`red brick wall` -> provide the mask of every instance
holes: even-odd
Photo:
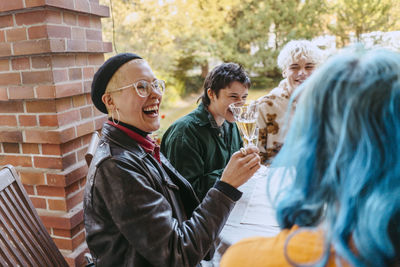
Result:
[[[90,88],[93,75],[104,60],[103,53],[112,51],[111,44],[102,41],[101,18],[109,15],[108,7],[99,5],[98,0],[8,0],[0,3],[0,165],[11,164],[17,168],[23,183],[46,227],[71,266],[80,266],[83,262],[83,254],[86,249],[83,216],[82,201],[87,168],[84,158],[92,132],[99,129],[106,118],[93,107],[90,97]]]

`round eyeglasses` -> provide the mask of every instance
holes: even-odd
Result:
[[[137,94],[141,97],[145,97],[149,96],[152,92],[153,89],[162,95],[164,93],[165,89],[165,82],[162,80],[157,79],[152,82],[149,82],[145,80],[140,80],[132,84],[110,91],[110,93],[113,92],[119,91],[132,87],[136,90]]]

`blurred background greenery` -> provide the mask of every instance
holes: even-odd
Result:
[[[363,42],[366,46],[383,45],[400,51],[400,30],[398,15],[400,11],[400,1],[396,0],[217,0],[100,0],[100,3],[111,7],[111,17],[103,19],[104,40],[113,42],[114,52],[135,52],[147,60],[158,77],[166,81],[167,89],[163,99],[162,113],[165,117],[162,121],[163,129],[176,119],[194,108],[205,76],[212,67],[222,62],[235,62],[244,66],[251,76],[253,85],[250,94],[250,98],[256,98],[267,93],[270,88],[276,86],[282,75],[276,65],[276,58],[281,48],[289,41],[295,39],[312,39],[328,54],[332,54],[336,49],[355,42]]]

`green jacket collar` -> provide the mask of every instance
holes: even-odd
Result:
[[[212,115],[203,104],[204,103],[200,103],[197,108],[198,109],[194,110],[195,118],[194,122],[200,126],[205,126],[209,125],[213,128],[219,129],[218,125],[217,125],[213,116]]]

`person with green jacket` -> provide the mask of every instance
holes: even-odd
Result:
[[[209,189],[219,180],[226,165],[234,152],[238,151],[242,147],[243,143],[241,138],[232,113],[229,108],[229,104],[237,102],[245,102],[248,95],[248,90],[251,85],[250,79],[245,71],[240,65],[233,63],[224,63],[214,68],[207,76],[204,83],[204,92],[201,98],[201,102],[197,108],[187,115],[179,119],[172,124],[165,133],[162,139],[161,147],[161,151],[169,160],[172,164],[192,185],[201,201]]]

